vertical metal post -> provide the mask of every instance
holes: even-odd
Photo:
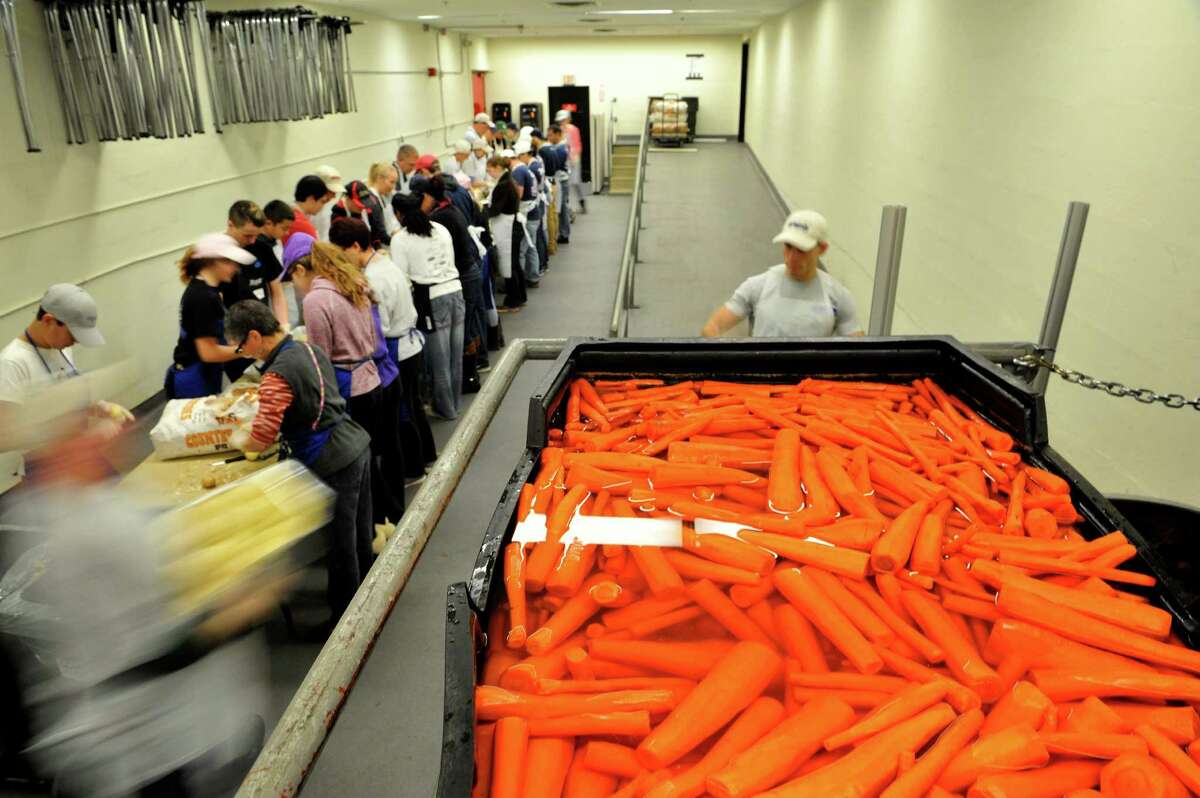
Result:
[[[1048,361],[1053,362],[1068,302],[1090,205],[1084,202],[1072,201],[1069,206],[1067,219],[1064,226],[1052,284],[1048,298],[1038,343],[1039,353]],[[1044,394],[1051,372],[1044,368],[1039,370],[1033,381],[1033,390],[1039,394]]]
[[[868,331],[869,336],[886,336],[891,334],[897,290],[899,269],[906,218],[906,207],[890,205],[883,208]]]

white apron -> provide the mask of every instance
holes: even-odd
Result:
[[[837,323],[837,314],[824,283],[818,275],[814,280],[819,289],[814,297],[805,297],[797,284],[786,276],[768,282],[751,315],[752,337],[828,337],[834,335]]]
[[[496,270],[502,278],[507,279],[512,278],[512,257],[514,214],[499,214],[493,218],[491,223],[492,235],[498,255],[498,261],[496,265]]]

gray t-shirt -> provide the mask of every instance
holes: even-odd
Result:
[[[824,270],[819,270],[814,278],[806,282],[797,281],[789,276],[784,265],[780,264],[744,281],[724,305],[739,318],[750,318],[753,337],[811,337],[844,336],[862,332],[852,293]]]

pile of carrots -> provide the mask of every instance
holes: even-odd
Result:
[[[794,385],[577,379],[569,386],[564,429],[554,431],[517,511],[547,516],[546,541],[508,544],[504,556],[504,598],[490,616],[485,655],[476,690],[476,798],[744,798],[949,798],[1170,798],[1200,794],[1200,656],[1171,636],[1171,616],[1128,588],[1152,588],[1154,578],[1120,567],[1138,554],[1120,530],[1085,540],[1067,481],[1023,461],[1011,438],[927,378],[903,384],[806,379]],[[563,538],[576,515],[683,518],[682,547],[591,545]],[[742,526],[736,536],[696,533],[696,518]]]

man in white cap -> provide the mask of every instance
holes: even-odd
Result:
[[[492,128],[491,120],[488,114],[481,112],[474,117],[472,125],[465,133],[464,138],[472,143],[479,139],[486,139],[487,134]]]
[[[513,151],[517,162],[511,173],[520,201],[518,219],[524,230],[520,246],[520,261],[528,287],[537,287],[542,275],[542,265],[537,243],[539,238],[543,214],[543,208],[539,194],[539,180],[533,164],[532,141],[528,139],[520,139],[516,144]]]
[[[808,209],[791,213],[773,242],[783,244],[784,262],[744,281],[725,304],[717,308],[702,329],[703,337],[716,337],[732,329],[744,319],[750,318],[752,337],[778,337],[801,338],[837,336],[858,336],[863,334],[852,293],[820,267],[820,256],[829,249],[828,224],[820,213]]]
[[[471,161],[472,165],[473,183],[481,183],[486,182],[488,178],[487,171],[487,163],[494,150],[486,141],[481,139],[472,143],[472,156]]]
[[[472,155],[472,143],[463,138],[455,142],[453,156],[442,169],[443,173],[455,176],[459,174],[465,174],[467,178],[473,182],[476,177],[474,159]]]
[[[72,349],[75,343],[88,347],[102,346],[106,341],[97,328],[98,311],[95,301],[84,289],[72,284],[63,283],[50,286],[41,299],[34,319],[21,334],[0,351],[0,494],[19,482],[23,475],[23,458],[18,451],[2,451],[10,447],[2,440],[4,430],[13,430],[14,425],[5,421],[15,410],[14,406],[33,398],[36,388],[79,375]],[[134,420],[128,410],[109,402],[99,401],[92,408],[91,414],[123,423]]]
[[[581,213],[586,214],[587,210],[582,188],[582,140],[580,130],[572,122],[572,113],[566,109],[561,109],[556,113],[555,120],[563,132],[563,136],[568,146],[569,160],[569,182],[571,189],[569,193],[578,199]]]
[[[326,204],[316,216],[312,217],[312,222],[318,233],[317,238],[321,241],[328,241],[329,228],[332,222],[332,210],[337,201],[345,192],[345,182],[339,170],[331,165],[321,165],[316,169],[316,174],[325,184],[329,192],[333,193],[333,201]]]

